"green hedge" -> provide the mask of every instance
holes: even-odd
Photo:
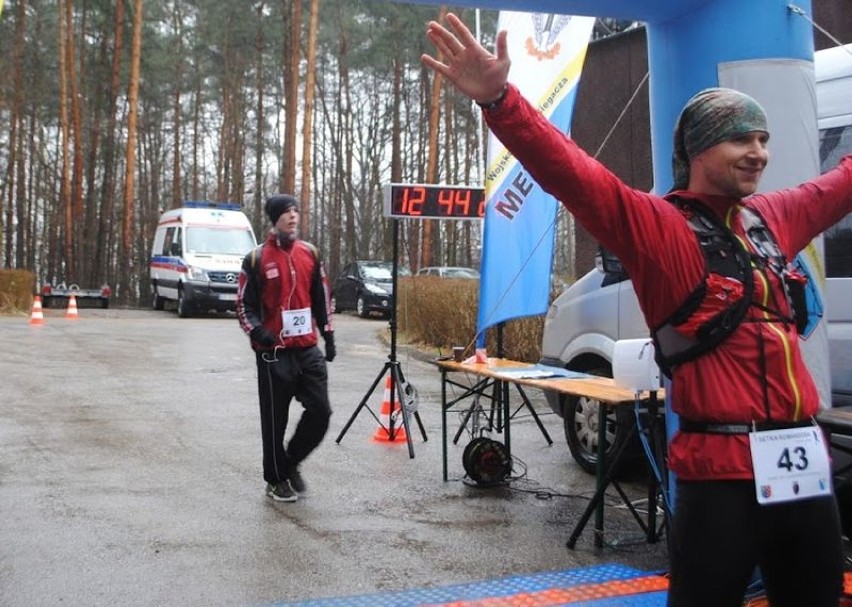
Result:
[[[35,281],[35,276],[32,272],[25,270],[0,270],[0,314],[12,314],[29,313],[32,306]]]

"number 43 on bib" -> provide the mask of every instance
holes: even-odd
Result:
[[[828,495],[832,494],[832,480],[828,452],[822,432],[818,426],[812,426],[750,433],[749,437],[755,480],[757,501],[762,505]]]

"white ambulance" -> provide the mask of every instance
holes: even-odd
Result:
[[[240,269],[243,258],[257,243],[249,220],[238,205],[229,203],[185,202],[183,207],[167,211],[160,217],[153,243],[150,262],[150,279],[153,308],[163,310],[167,302],[172,303],[181,318],[212,310],[221,312],[234,310]]]

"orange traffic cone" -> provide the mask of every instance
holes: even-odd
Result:
[[[403,421],[401,407],[396,394],[391,394],[391,377],[387,376],[383,400],[380,413],[380,423],[372,440],[384,442],[407,441],[407,435]],[[390,434],[392,409],[394,422],[393,435]]]
[[[41,300],[40,296],[35,295],[32,308],[31,317],[29,323],[32,325],[41,325],[44,323],[44,319]]]
[[[79,318],[75,295],[71,294],[69,300],[65,317],[69,319],[75,319],[75,320]]]

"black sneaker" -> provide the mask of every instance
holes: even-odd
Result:
[[[293,491],[289,481],[285,480],[274,485],[272,484],[267,484],[266,491],[266,495],[272,498],[273,500],[283,502],[295,502],[298,498],[297,494]]]
[[[293,468],[289,470],[288,474],[290,486],[298,493],[304,493],[306,490],[306,485],[302,476],[297,468]]]

